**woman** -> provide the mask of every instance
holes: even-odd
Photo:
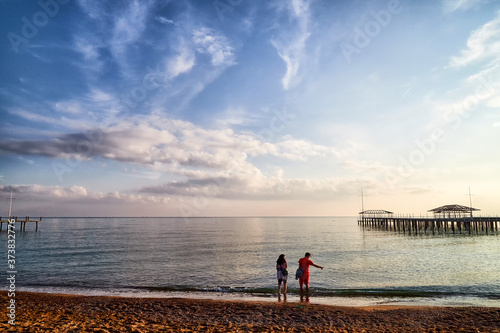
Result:
[[[280,298],[281,292],[281,285],[283,281],[284,298],[285,297],[286,299],[287,287],[287,279],[288,275],[287,268],[287,263],[284,254],[281,254],[278,259],[276,265],[278,284],[278,294]]]

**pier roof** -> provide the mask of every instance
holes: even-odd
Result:
[[[359,213],[360,214],[392,214],[394,213],[389,211],[383,210],[366,210]]]
[[[454,204],[452,205],[447,205],[439,207],[429,210],[429,212],[433,212],[436,214],[452,212],[459,212],[464,213],[473,211],[477,211],[481,210],[475,208]]]

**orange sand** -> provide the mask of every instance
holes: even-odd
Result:
[[[500,308],[460,307],[345,307],[298,303],[222,301],[187,299],[151,298],[134,298],[60,295],[16,292],[16,326],[7,323],[6,306],[0,327],[0,331],[25,332],[500,332]],[[9,299],[6,292],[0,292],[4,305],[8,304]]]

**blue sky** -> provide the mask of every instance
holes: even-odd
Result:
[[[1,0],[0,5],[0,26],[2,38],[0,84],[0,191],[6,199],[12,189],[15,195],[14,210],[19,215],[66,216],[143,216],[356,215],[361,208],[360,192],[363,187],[365,208],[419,214],[443,204],[469,204],[469,186],[473,204],[484,214],[499,214],[500,72],[500,2],[479,0],[397,1],[220,0],[216,1],[109,1],[71,0],[25,1]],[[7,215],[9,202],[5,199],[3,215]]]

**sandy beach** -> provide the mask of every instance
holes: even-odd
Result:
[[[194,299],[150,298],[138,298],[62,295],[20,292],[16,294],[16,326],[8,324],[5,310],[4,319],[0,326],[0,331],[21,332],[211,332],[500,332],[500,308],[460,307],[343,307],[301,303],[283,303],[199,300]],[[2,292],[3,305],[8,304],[9,299],[6,292]]]

